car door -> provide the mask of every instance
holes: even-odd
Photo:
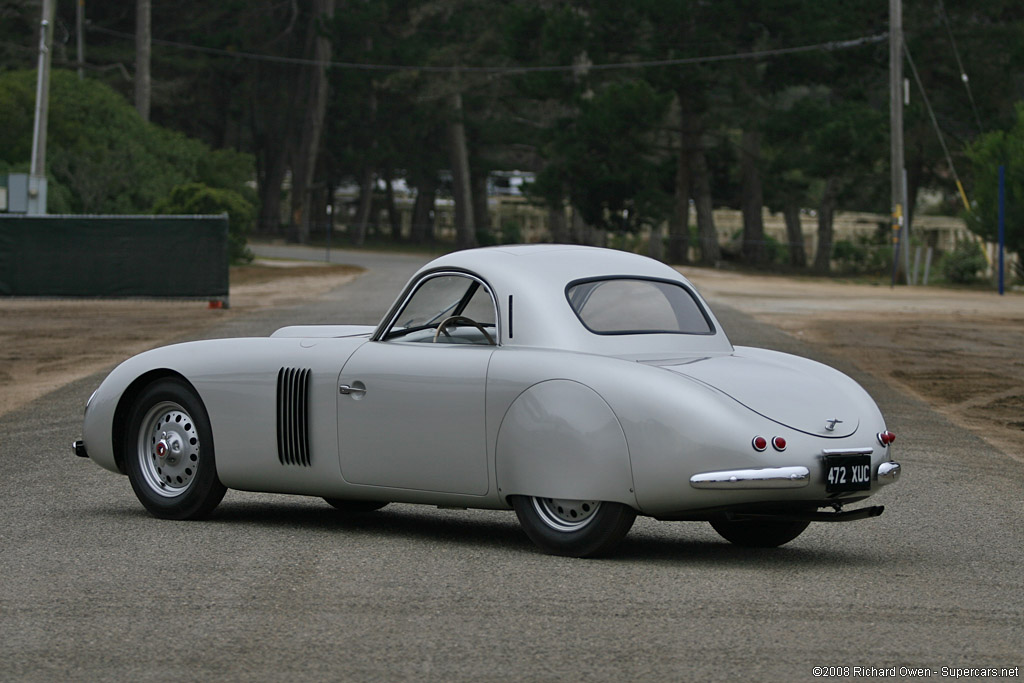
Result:
[[[339,377],[338,416],[341,467],[344,478],[354,484],[472,495],[486,495],[489,483],[486,445],[485,398],[487,368],[498,339],[496,307],[490,291],[482,281],[462,273],[434,273],[423,278],[381,334],[360,347],[345,364]]]

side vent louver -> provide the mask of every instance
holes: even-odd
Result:
[[[283,368],[279,371],[277,383],[277,433],[279,458],[282,464],[310,466],[310,459],[308,417],[309,391],[311,373],[310,369]]]

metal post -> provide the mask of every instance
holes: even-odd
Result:
[[[890,110],[891,160],[892,229],[894,249],[891,285],[894,287],[899,265],[899,257],[901,236],[900,232],[903,228],[905,209],[903,172],[904,166],[903,131],[903,87],[902,64],[903,57],[902,40],[902,7],[901,0],[889,0],[890,20],[889,34],[890,44]]]
[[[45,169],[48,110],[49,75],[51,58],[50,49],[52,38],[52,22],[55,0],[43,0],[37,72],[37,86],[29,184],[28,213],[37,215],[46,213],[46,182]]]
[[[929,277],[933,254],[933,249],[930,245],[926,251],[925,265],[924,268],[923,285],[927,286],[929,282]]]
[[[998,291],[1000,295],[1004,295],[1005,291],[1004,280],[1005,223],[1005,166],[1000,164],[998,179],[999,184],[998,193],[999,197],[998,206]]]

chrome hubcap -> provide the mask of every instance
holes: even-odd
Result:
[[[533,498],[532,503],[541,520],[549,527],[557,531],[570,532],[579,530],[591,523],[600,507],[600,501],[590,501],[543,498]]]
[[[199,461],[200,445],[196,428],[191,417],[183,407],[173,402],[162,402],[152,407],[143,418],[139,434],[138,455],[141,471],[146,482],[153,491],[165,497],[174,497],[183,494],[193,482]]]

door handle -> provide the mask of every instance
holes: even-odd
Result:
[[[366,394],[366,388],[359,383],[353,383],[356,385],[349,385],[345,384],[339,386],[339,393],[343,395],[356,395],[360,396]]]

